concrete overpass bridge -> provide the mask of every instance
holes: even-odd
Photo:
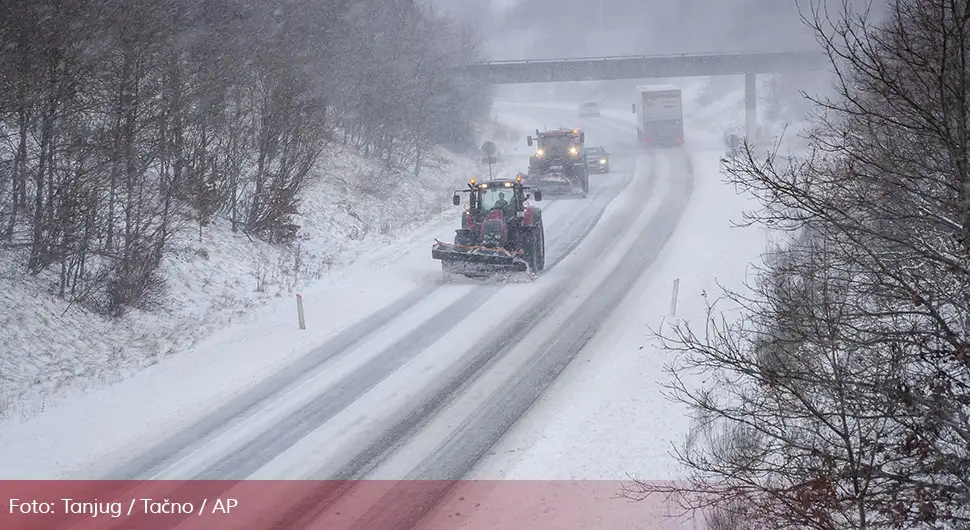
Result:
[[[460,68],[475,81],[492,85],[530,83],[568,82],[600,80],[610,80],[728,75],[745,75],[746,128],[749,134],[755,130],[757,112],[756,75],[760,73],[789,73],[827,70],[831,64],[828,57],[821,51],[794,51],[790,52],[754,52],[602,57],[598,58],[574,58],[510,61],[495,61],[466,65]]]

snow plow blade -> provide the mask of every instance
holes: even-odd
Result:
[[[504,249],[489,248],[478,246],[468,246],[444,243],[437,240],[432,250],[432,257],[442,262],[442,271],[447,275],[460,275],[474,279],[497,279],[501,281],[531,281],[535,279],[535,274],[529,267],[521,252],[512,253]]]
[[[580,184],[575,184],[569,181],[557,180],[540,180],[535,186],[541,188],[544,194],[551,196],[563,196],[582,195],[582,190]]]
[[[490,248],[479,246],[468,246],[444,243],[437,240],[432,249],[432,258],[456,265],[462,269],[461,265],[472,265],[472,267],[464,267],[471,270],[480,268],[484,271],[528,271],[528,265],[520,251],[515,253],[499,248]]]
[[[545,195],[554,196],[582,196],[582,187],[580,182],[572,180],[564,174],[552,172],[540,175],[531,175],[524,181],[528,186],[540,189]]]

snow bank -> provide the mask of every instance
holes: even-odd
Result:
[[[474,161],[446,153],[439,153],[440,168],[425,170],[417,181],[387,169],[349,149],[334,145],[318,167],[316,180],[303,196],[300,241],[293,249],[281,248],[232,232],[227,219],[219,219],[201,232],[190,220],[176,238],[162,265],[167,289],[159,307],[146,311],[135,311],[116,321],[106,319],[53,295],[54,274],[26,277],[19,265],[24,259],[17,251],[0,254],[0,418],[26,418],[46,409],[51,400],[66,397],[71,392],[115,382],[162,359],[199,345],[202,340],[231,325],[248,326],[277,311],[280,303],[291,303],[293,293],[324,280],[333,280],[349,265],[393,258],[392,245],[420,227],[444,219],[453,220],[454,210],[450,202],[451,189],[479,169]]]
[[[691,426],[686,408],[667,401],[662,389],[667,377],[662,368],[670,361],[652,334],[672,319],[700,326],[705,318],[706,298],[720,295],[718,284],[739,289],[747,278],[750,264],[766,249],[767,235],[763,230],[735,228],[731,222],[740,220],[740,212],[755,205],[749,197],[738,195],[732,185],[724,184],[718,170],[718,151],[692,153],[696,187],[682,221],[656,262],[646,271],[610,320],[572,363],[529,413],[494,449],[471,478],[558,480],[624,480],[633,474],[648,480],[670,480],[683,477],[681,471],[669,454],[673,444],[679,444]],[[680,280],[676,316],[670,315],[673,281]]]

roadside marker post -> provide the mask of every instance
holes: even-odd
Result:
[[[300,330],[306,330],[304,312],[303,297],[300,293],[296,294],[297,300],[298,320]]]
[[[676,312],[678,299],[679,285],[679,278],[674,280],[673,285],[670,312],[671,316],[676,316]]]

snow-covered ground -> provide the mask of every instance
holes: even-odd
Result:
[[[219,218],[201,232],[190,223],[179,234],[163,263],[166,291],[160,307],[147,311],[135,311],[116,321],[106,319],[48,293],[51,276],[26,277],[19,268],[22,256],[14,252],[0,253],[0,418],[24,419],[44,409],[53,401],[63,400],[91,388],[113,383],[174,354],[188,351],[190,362],[208,362],[191,351],[217,348],[292,302],[295,292],[340,284],[352,268],[395,259],[404,249],[426,235],[427,226],[452,222],[455,210],[448,200],[455,185],[479,169],[477,162],[443,153],[441,169],[425,170],[419,181],[404,186],[401,175],[336,144],[323,158],[312,186],[305,192],[301,209],[301,243],[293,249],[270,245],[231,230],[227,219]]]
[[[0,467],[6,477],[89,477],[106,471],[106,463],[117,463],[123,455],[145,449],[170,433],[177,432],[236,397],[247,395],[268,376],[297,380],[321,363],[305,354],[382,312],[394,317],[404,309],[417,316],[429,316],[427,309],[447,305],[447,300],[430,298],[419,306],[406,307],[407,301],[422,299],[436,289],[441,269],[428,257],[430,245],[435,238],[448,239],[454,230],[455,214],[450,210],[439,220],[387,244],[380,240],[355,264],[301,289],[305,303],[307,330],[298,331],[294,297],[287,296],[251,312],[244,320],[214,334],[187,352],[164,360],[114,384],[58,401],[36,417],[24,422],[17,418],[5,419],[0,430]],[[550,227],[549,244],[555,243],[556,234],[569,226],[576,202],[564,201],[543,206]],[[522,160],[512,155],[502,172],[521,166]],[[391,327],[382,335],[392,342],[401,335]],[[470,291],[476,286],[456,285],[450,290]],[[62,443],[66,432],[74,436],[71,444]],[[465,172],[457,178],[467,178],[470,172]],[[111,444],[104,442],[110,432]],[[505,151],[515,153],[515,145]],[[516,155],[527,159],[527,152]]]
[[[535,405],[477,467],[471,478],[556,479],[626,479],[632,474],[648,480],[671,480],[684,475],[670,454],[674,444],[681,444],[691,426],[685,407],[667,400],[660,387],[669,377],[663,369],[671,361],[654,334],[674,322],[685,322],[697,329],[706,317],[707,304],[720,296],[721,286],[742,291],[752,266],[768,247],[770,235],[761,229],[736,227],[744,210],[759,207],[752,197],[739,195],[720,173],[720,158],[724,155],[721,132],[744,121],[743,93],[715,94],[709,86],[689,81],[684,88],[687,145],[694,171],[694,186],[689,206],[669,243],[619,306],[616,314]],[[635,114],[608,108],[601,110],[604,119],[635,124]],[[514,108],[575,109],[565,103],[516,103]],[[674,280],[678,281],[676,315],[670,314]],[[762,121],[771,131],[786,125]],[[721,302],[719,310],[730,309]],[[601,119],[585,118],[592,123]]]
[[[547,479],[594,479],[623,480],[634,474],[650,480],[669,480],[684,476],[669,455],[673,444],[680,444],[688,431],[687,410],[663,397],[661,385],[669,378],[662,370],[671,359],[661,349],[653,333],[673,321],[686,321],[696,328],[703,325],[707,304],[720,294],[719,284],[740,289],[751,262],[757,260],[766,247],[766,233],[752,228],[731,227],[731,221],[739,221],[742,209],[754,207],[749,198],[737,195],[733,187],[721,181],[718,158],[723,154],[716,151],[696,151],[691,153],[695,174],[694,187],[689,206],[675,232],[654,264],[646,271],[617,310],[617,317],[610,320],[533,408],[499,444],[493,447],[489,458],[475,471],[473,478]],[[680,282],[675,316],[670,314],[674,280]]]

